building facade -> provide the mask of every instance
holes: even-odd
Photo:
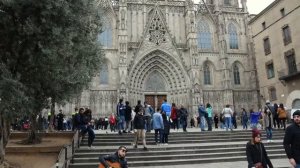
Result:
[[[260,91],[261,100],[264,101],[269,100],[274,103],[282,103],[289,109],[300,109],[300,24],[299,20],[300,12],[300,0],[276,0],[250,21],[249,25],[252,32],[255,51],[257,71]]]
[[[103,46],[105,53],[105,60],[98,75],[92,81],[89,89],[84,91],[80,97],[72,103],[61,107],[66,112],[72,112],[75,106],[87,106],[92,109],[94,115],[101,116],[116,112],[116,108],[119,98],[124,98],[124,101],[129,101],[132,106],[136,105],[138,100],[145,101],[155,108],[159,108],[164,98],[171,103],[182,104],[195,114],[200,103],[211,103],[215,112],[220,112],[227,103],[238,111],[243,107],[247,109],[258,107],[258,92],[254,58],[251,46],[251,35],[248,30],[249,17],[245,0],[240,0],[241,8],[238,0],[206,0],[196,4],[191,0],[99,0],[99,7],[103,13],[103,31],[99,36],[99,41]]]

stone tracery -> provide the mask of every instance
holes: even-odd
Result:
[[[144,89],[143,83],[147,78],[150,73],[154,70],[158,71],[163,77],[168,85],[170,90],[182,89],[182,88],[186,87],[186,78],[180,65],[170,56],[169,56],[165,53],[158,51],[157,52],[153,52],[144,57],[137,63],[133,69],[130,81],[130,88],[133,89]]]

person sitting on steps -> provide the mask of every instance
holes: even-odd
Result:
[[[100,156],[99,158],[100,164],[99,168],[110,168],[115,167],[128,168],[128,166],[127,161],[125,157],[127,152],[127,148],[124,146],[120,146],[116,152],[110,155]]]

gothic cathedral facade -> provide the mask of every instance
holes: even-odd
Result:
[[[96,116],[105,116],[116,112],[116,108],[119,98],[129,101],[132,106],[136,105],[138,100],[145,101],[155,108],[159,108],[163,99],[167,99],[168,102],[186,106],[190,112],[196,113],[199,104],[211,103],[215,113],[220,112],[227,103],[238,112],[242,107],[258,109],[258,92],[255,68],[255,62],[251,45],[251,36],[248,29],[249,16],[246,5],[246,0],[240,0],[241,8],[238,0],[202,0],[197,4],[190,0],[100,0],[99,6],[103,13],[103,31],[99,36],[99,41],[103,46],[105,53],[105,60],[98,75],[93,80],[89,89],[85,90],[75,103],[63,107],[66,112],[72,112],[75,106],[88,106]]]

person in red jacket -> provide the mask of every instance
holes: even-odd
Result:
[[[114,114],[115,113],[112,113],[109,118],[109,121],[111,132],[114,131],[115,133],[116,122],[116,118]]]
[[[170,117],[172,121],[171,120],[174,131],[176,126],[177,130],[178,132],[179,124],[178,126],[178,121],[177,110],[178,110],[175,103],[172,103],[171,112],[171,116]]]

